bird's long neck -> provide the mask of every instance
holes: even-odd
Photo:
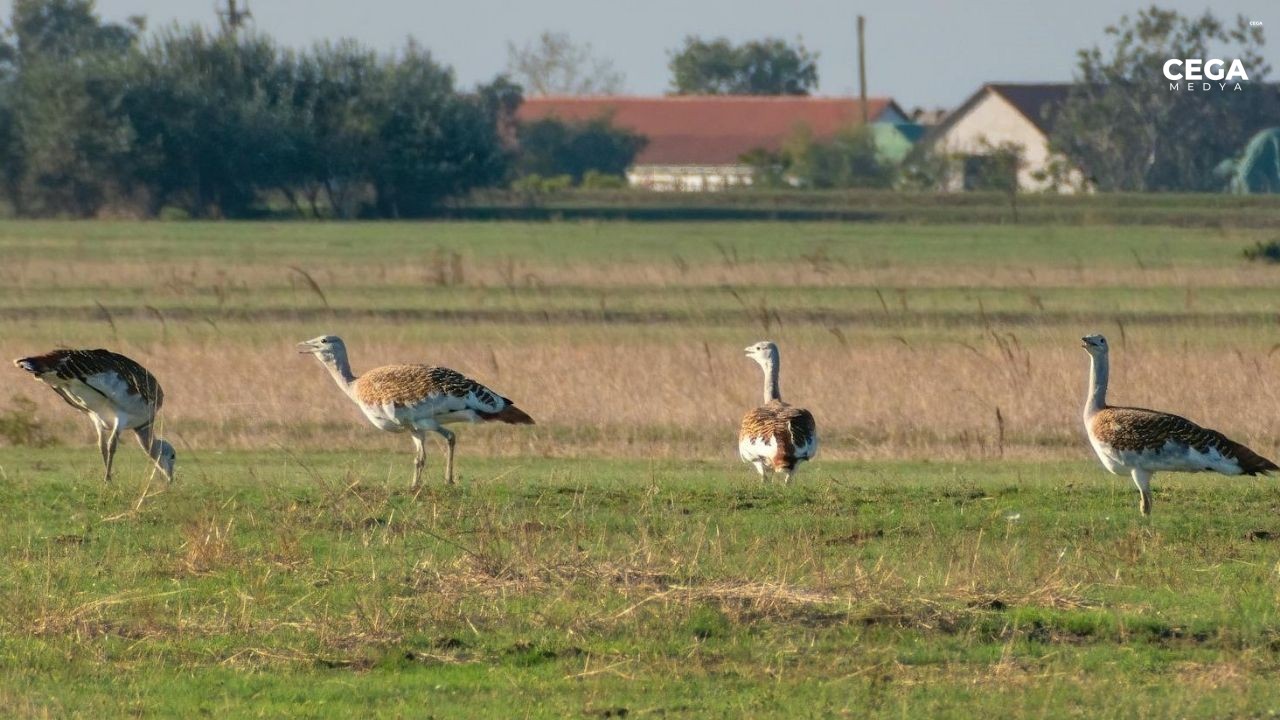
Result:
[[[1085,419],[1089,418],[1106,407],[1106,396],[1109,372],[1109,363],[1108,354],[1102,353],[1091,354],[1091,364],[1089,388],[1084,410]]]
[[[159,463],[161,450],[163,446],[160,438],[154,433],[153,427],[150,423],[146,425],[135,429],[135,433],[139,443],[144,450],[155,462]]]
[[[345,349],[336,347],[331,354],[320,355],[320,359],[336,383],[344,392],[350,395],[352,391],[352,386],[356,379],[352,372]]]
[[[780,364],[779,359],[775,353],[774,355],[765,359],[761,364],[764,376],[763,398],[765,403],[781,400],[780,395],[779,376]]]

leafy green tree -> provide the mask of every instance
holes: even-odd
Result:
[[[434,62],[429,53],[411,41],[404,51],[387,66],[382,83],[373,96],[375,130],[370,162],[366,167],[374,190],[377,215],[384,217],[410,217],[428,214],[445,198],[467,192],[476,187],[493,185],[505,179],[510,159],[499,134],[500,92],[457,93],[452,71]]]
[[[334,44],[322,43],[298,58],[295,97],[298,153],[301,168],[295,181],[313,216],[321,216],[321,197],[330,213],[339,218],[354,217],[367,182],[369,160],[375,140],[376,115],[371,92],[383,82],[384,68],[376,53],[349,40]]]
[[[254,213],[262,189],[277,187],[296,171],[295,144],[290,133],[293,89],[291,71],[278,48],[267,36],[213,34],[197,27],[166,30],[149,43],[131,70],[124,105],[135,133],[137,147],[132,178],[147,190],[152,212],[165,205],[178,205],[195,217],[243,217]]]
[[[669,62],[675,94],[742,95],[807,95],[818,87],[817,54],[809,52],[799,40],[794,46],[774,37],[751,41],[736,46],[724,37],[708,41],[695,36],[685,37],[684,47],[671,53]]]
[[[647,143],[646,138],[629,130],[613,126],[607,118],[602,117],[584,122],[568,122],[555,118],[546,118],[520,124],[517,133],[519,148],[518,169],[521,174],[548,177],[567,175],[579,184],[588,173],[593,173],[621,177]]]
[[[1099,190],[1161,190],[1198,191],[1216,190],[1215,165],[1239,151],[1252,135],[1280,116],[1280,93],[1265,81],[1270,69],[1261,55],[1264,38],[1261,26],[1250,26],[1242,16],[1229,26],[1208,11],[1196,18],[1152,6],[1105,29],[1113,45],[1107,53],[1097,46],[1079,52],[1077,84],[1055,119],[1051,145],[1079,166]],[[1161,68],[1169,58],[1240,58],[1250,74],[1240,91],[1214,88],[1207,91],[1171,90]]]
[[[194,217],[246,217],[272,210],[283,196],[301,213],[395,217],[425,215],[444,199],[478,186],[504,184],[510,172],[519,87],[502,77],[468,94],[455,89],[452,72],[413,43],[398,55],[382,57],[351,42],[319,46],[303,54],[282,49],[268,36],[249,33],[211,33],[200,28],[171,27],[140,41],[141,20],[122,25],[101,22],[91,0],[17,0],[0,42],[0,189],[18,214],[90,216],[112,203],[157,215],[164,207]]]
[[[842,188],[882,188],[891,186],[896,174],[894,165],[884,161],[876,146],[874,135],[868,126],[856,126],[844,129],[827,141],[815,139],[807,126],[800,126],[784,143],[780,151],[776,153],[758,150],[744,156],[744,160],[757,169],[756,184],[768,187],[787,185],[819,189]]]
[[[120,109],[123,64],[133,52],[143,22],[136,18],[126,25],[101,22],[91,0],[16,0],[0,48],[0,156],[5,161],[4,188],[12,206],[21,213],[93,215],[121,188],[112,184],[129,152],[132,140],[128,124]]]

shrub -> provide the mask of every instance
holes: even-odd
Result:
[[[512,182],[512,189],[518,192],[530,195],[541,195],[552,194],[566,191],[573,187],[573,178],[569,175],[565,174],[546,177],[536,174],[532,174],[518,178]]]
[[[46,447],[56,443],[43,425],[35,416],[36,403],[22,395],[14,395],[11,399],[11,407],[0,413],[0,436],[8,445],[27,447]]]
[[[1246,248],[1242,251],[1242,255],[1248,260],[1252,261],[1274,263],[1280,262],[1280,239],[1265,241],[1267,242],[1260,241],[1250,248]]]
[[[588,170],[583,176],[581,183],[581,187],[586,189],[605,190],[610,190],[623,189],[627,187],[627,181],[625,177],[614,174],[605,173],[597,170]]]

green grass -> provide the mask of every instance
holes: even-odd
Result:
[[[0,222],[0,354],[6,359],[60,345],[115,347],[144,358],[166,382],[165,432],[179,444],[178,485],[145,496],[142,454],[123,441],[116,484],[104,486],[83,419],[10,367],[0,405],[0,438],[51,437],[56,447],[0,449],[0,715],[7,717],[219,716],[548,717],[1258,717],[1280,705],[1279,489],[1268,479],[1157,475],[1155,517],[1141,519],[1131,482],[1105,473],[1090,456],[1077,425],[1085,364],[1074,338],[1098,329],[1112,336],[1123,399],[1169,409],[1192,408],[1272,454],[1278,270],[1243,260],[1240,250],[1276,237],[1274,229],[1163,226],[857,223],[268,223]],[[442,488],[435,454],[422,493],[408,492],[409,443],[371,430],[293,343],[326,331],[345,335],[361,369],[393,358],[456,362],[516,397],[541,423],[520,431],[463,428],[457,488]],[[761,486],[731,455],[730,422],[759,390],[738,349],[768,336],[823,379],[788,373],[783,386],[819,414],[824,451],[793,487]],[[1106,198],[1028,203],[1027,212],[1146,213],[1268,211],[1266,202],[1168,198]],[[599,371],[617,362],[644,376],[647,349],[673,377],[645,377],[678,411],[617,420],[647,396],[639,384]],[[684,460],[622,460],[651,453]],[[530,382],[522,362],[548,373]]]
[[[504,222],[254,223],[212,223],[0,221],[0,256],[12,263],[35,258],[111,261],[184,262],[205,259],[248,265],[275,263],[377,264],[431,261],[439,251],[463,253],[468,259],[602,263],[649,262],[768,261],[821,251],[831,261],[870,267],[897,264],[930,264],[1070,266],[1144,262],[1154,265],[1200,266],[1238,260],[1240,251],[1263,239],[1274,239],[1275,230],[1102,226],[1077,227],[964,224],[939,225],[743,222],[707,223]]]
[[[777,220],[837,220],[918,223],[995,223],[1073,225],[1154,225],[1192,227],[1272,227],[1279,206],[1274,195],[1177,194],[1173,193],[1020,194],[1014,208],[1007,193],[991,192],[937,193],[863,189],[849,190],[789,190],[741,189],[715,193],[666,193],[576,190],[531,198],[525,193],[483,191],[445,212],[448,216],[480,220],[498,217],[530,220],[563,219],[603,219],[643,221],[772,219]]]
[[[187,457],[179,484],[136,505],[144,480],[140,459],[123,455],[117,484],[100,483],[91,448],[0,452],[7,522],[0,530],[0,632],[0,703],[20,714],[95,717],[112,715],[495,716],[794,716],[798,712],[868,716],[991,716],[1216,717],[1251,713],[1280,701],[1275,684],[1250,680],[1280,670],[1275,553],[1280,492],[1266,480],[1171,478],[1158,483],[1154,519],[1139,518],[1132,488],[1088,463],[815,463],[794,487],[762,486],[736,463],[464,459],[459,488],[431,483],[416,497],[405,488],[408,456],[352,453],[200,453]]]

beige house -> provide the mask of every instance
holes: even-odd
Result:
[[[942,189],[953,191],[981,189],[993,170],[994,154],[997,149],[1013,147],[1018,149],[1017,187],[1024,191],[1079,192],[1088,188],[1084,175],[1063,157],[1050,151],[1049,139],[1056,113],[1070,91],[1071,84],[1034,84],[993,83],[985,85],[931,131],[923,142],[936,153],[943,153],[955,159]]]

